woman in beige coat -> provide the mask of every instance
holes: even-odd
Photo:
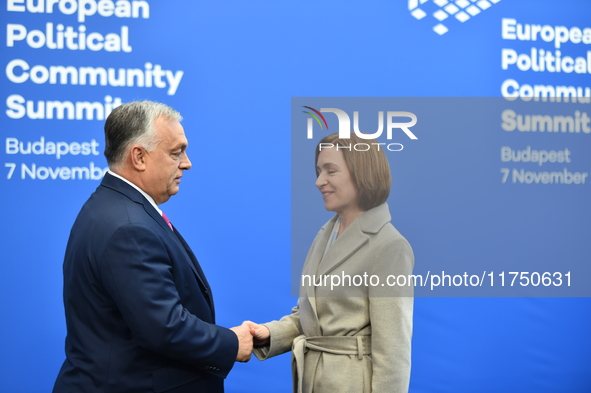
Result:
[[[321,193],[326,209],[338,213],[320,229],[310,249],[302,273],[300,298],[292,313],[279,320],[260,325],[251,323],[258,348],[253,352],[261,360],[292,350],[294,393],[358,393],[362,392],[389,393],[407,392],[410,377],[413,300],[413,288],[410,282],[414,261],[412,249],[406,240],[390,223],[391,218],[386,200],[390,192],[391,179],[387,158],[375,140],[366,140],[353,135],[348,139],[339,139],[337,133],[326,137],[317,145],[316,158],[317,186]],[[364,142],[372,149],[363,151],[335,148]]]

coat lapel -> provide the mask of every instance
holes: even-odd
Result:
[[[320,264],[318,270],[318,275],[324,275],[329,273],[340,265],[366,243],[368,242],[369,238],[361,229],[359,221],[357,218],[335,241],[330,248]]]
[[[355,219],[351,224],[336,240],[318,266],[317,275],[323,275],[328,274],[339,266],[362,247],[369,241],[369,234],[375,234],[387,223],[391,220],[387,203],[383,204],[371,209]],[[329,233],[332,228],[332,224],[327,230]],[[329,224],[333,221],[332,219]]]
[[[330,237],[337,216],[334,217],[321,228],[306,259],[302,274],[314,277],[318,280],[338,267],[362,247],[369,242],[370,234],[378,233],[381,228],[391,220],[387,204],[385,203],[368,211],[356,219],[336,240],[323,258],[325,248]],[[300,315],[300,322],[305,336],[319,336],[323,335],[321,325],[319,321],[316,298],[316,288],[313,284],[314,278],[311,285],[305,286],[302,290],[298,304]]]

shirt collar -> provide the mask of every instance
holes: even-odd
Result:
[[[146,199],[156,210],[161,216],[162,214],[162,210],[158,208],[158,206],[153,199],[153,198],[136,185],[130,181],[114,172],[108,169],[108,173],[113,176],[120,179],[128,184],[134,188],[142,194]]]

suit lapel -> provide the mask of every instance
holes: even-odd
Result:
[[[174,233],[181,244],[185,250],[191,261],[197,276],[206,289],[210,289],[209,285],[201,268],[194,254],[175,226],[174,228]]]
[[[194,254],[186,242],[177,229],[173,226],[174,230],[172,230],[157,211],[146,201],[144,205],[146,211],[163,229],[167,234],[171,235],[172,240],[181,244],[180,245],[185,252],[190,261],[189,265],[198,279],[204,290],[208,295],[210,297],[211,290],[203,272]],[[213,305],[210,298],[210,303],[213,309]]]
[[[125,195],[133,201],[142,205],[147,214],[151,216],[155,221],[170,237],[171,241],[176,242],[184,250],[189,261],[189,265],[197,278],[201,288],[209,303],[212,311],[212,316],[215,317],[213,299],[211,294],[211,290],[203,272],[195,256],[186,242],[182,237],[176,228],[172,231],[166,222],[158,212],[146,199],[141,193],[125,182],[107,173],[102,180],[101,185],[112,189]]]
[[[193,271],[200,283],[203,287],[204,291],[208,293],[208,298],[211,291],[204,274],[195,256],[190,248],[184,239],[173,225],[174,230],[171,229],[163,218],[142,195],[142,202],[145,210],[160,226],[167,234],[169,234],[173,241],[180,243],[180,245],[185,252],[190,262],[189,265]],[[213,306],[210,298],[210,304]]]
[[[173,226],[176,237],[181,244],[192,263],[191,262],[191,267],[193,270],[199,281],[203,291],[207,298],[211,308],[212,313],[213,321],[215,321],[215,312],[213,298],[210,286],[206,279],[204,272],[203,272],[197,259],[189,246],[181,235],[179,231]]]
[[[190,261],[189,265],[205,290],[209,293],[210,292],[209,285],[206,280],[203,272],[194,254],[184,239],[173,225],[174,230],[172,230],[157,211],[146,201],[144,207],[146,211],[163,229],[166,233],[170,235],[171,239],[182,247]]]
[[[201,268],[199,263],[191,249],[174,225],[172,230],[157,211],[146,201],[144,207],[146,211],[163,229],[170,236],[171,240],[181,247],[187,257],[188,264],[198,280],[200,287],[210,306],[212,314],[213,321],[215,321],[215,314],[213,300],[210,287]]]

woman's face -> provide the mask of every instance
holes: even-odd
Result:
[[[324,200],[325,208],[329,211],[333,211],[341,215],[359,211],[357,200],[358,193],[352,181],[349,170],[344,159],[342,151],[338,151],[334,148],[322,149],[318,157],[317,166],[318,176],[316,185],[321,192]]]

